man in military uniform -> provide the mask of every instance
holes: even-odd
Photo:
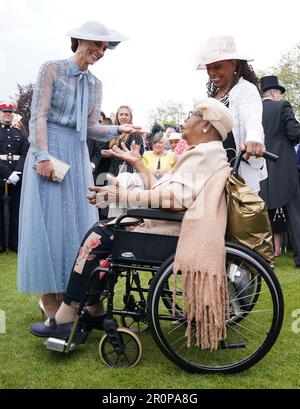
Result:
[[[5,252],[5,246],[4,217],[4,202],[2,199],[5,192],[5,184],[7,181],[8,189],[8,194],[10,197],[9,203],[10,211],[9,240],[9,249],[16,252],[18,247],[18,232],[19,208],[21,189],[21,178],[25,159],[29,146],[28,138],[18,129],[12,126],[13,114],[16,110],[16,106],[14,102],[0,101],[0,252]]]

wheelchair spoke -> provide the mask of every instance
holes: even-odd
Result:
[[[170,331],[168,333],[169,335],[173,333],[173,332],[177,330],[183,325],[186,325],[184,324],[188,321],[185,319],[180,325],[176,325],[176,321],[172,324],[176,327],[174,328]]]
[[[252,329],[248,328],[248,327],[237,322],[234,325],[236,329],[236,326],[241,327],[243,329],[244,329],[249,332],[258,336],[259,338],[261,335],[261,333],[257,332]],[[229,323],[229,327],[233,327],[230,325]]]
[[[233,325],[229,324],[228,327],[235,332],[240,336],[240,338],[248,340],[250,343],[256,347],[259,345],[261,344],[259,343],[254,341],[248,337],[242,332],[237,330],[235,326],[237,324]]]

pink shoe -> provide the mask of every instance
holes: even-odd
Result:
[[[274,257],[278,257],[281,256],[281,250],[276,251],[278,250],[276,250],[274,253]]]

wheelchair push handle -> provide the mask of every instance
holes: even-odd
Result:
[[[269,160],[275,163],[279,158],[279,156],[273,153],[266,151],[263,156],[266,160]]]
[[[240,151],[236,158],[235,163],[233,167],[232,173],[236,175],[238,175],[238,169],[242,160],[245,150],[241,151]],[[263,155],[264,158],[273,162],[278,162],[276,161],[280,158],[276,154],[266,151]]]

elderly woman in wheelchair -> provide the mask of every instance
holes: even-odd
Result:
[[[63,303],[55,315],[44,322],[30,325],[32,335],[48,338],[48,348],[68,352],[76,344],[83,343],[88,332],[92,329],[105,329],[106,335],[100,343],[100,355],[103,361],[111,366],[132,366],[140,359],[141,349],[138,340],[134,340],[138,350],[130,360],[124,351],[130,342],[125,339],[130,333],[117,327],[113,306],[114,285],[121,270],[134,265],[137,271],[147,270],[154,272],[147,302],[147,313],[143,320],[149,321],[152,334],[163,353],[176,364],[190,371],[205,372],[237,372],[252,365],[268,352],[277,337],[281,324],[280,305],[280,289],[264,262],[259,263],[253,254],[247,255],[238,245],[225,248],[226,208],[224,188],[230,169],[222,143],[232,129],[233,121],[227,108],[216,99],[204,98],[198,103],[193,114],[185,124],[183,136],[190,148],[180,159],[173,169],[157,181],[145,166],[133,143],[131,150],[114,148],[114,155],[128,161],[141,176],[145,189],[128,191],[120,186],[114,178],[109,185],[104,187],[92,187],[88,199],[93,206],[104,207],[112,203],[124,208],[132,208],[116,222],[97,223],[89,230],[83,240],[71,272]],[[255,322],[249,318],[262,286],[269,288],[269,295],[261,307],[273,311],[270,318],[264,318],[267,334],[270,326],[275,328],[269,340],[268,336],[250,343],[257,343],[257,347],[248,347],[247,339],[252,336],[250,328],[244,329],[240,321]],[[241,274],[244,280],[246,270],[250,277],[244,284],[253,290],[244,293],[236,285]],[[137,223],[129,228],[128,217],[142,219],[143,223]],[[106,313],[103,306],[103,297],[108,297]],[[134,317],[141,316],[135,311],[130,314]],[[120,355],[125,357],[125,363],[121,363]],[[204,355],[199,358],[199,347]],[[114,351],[116,359],[109,358]],[[216,354],[223,350],[222,356]],[[233,358],[232,351],[237,351]]]

